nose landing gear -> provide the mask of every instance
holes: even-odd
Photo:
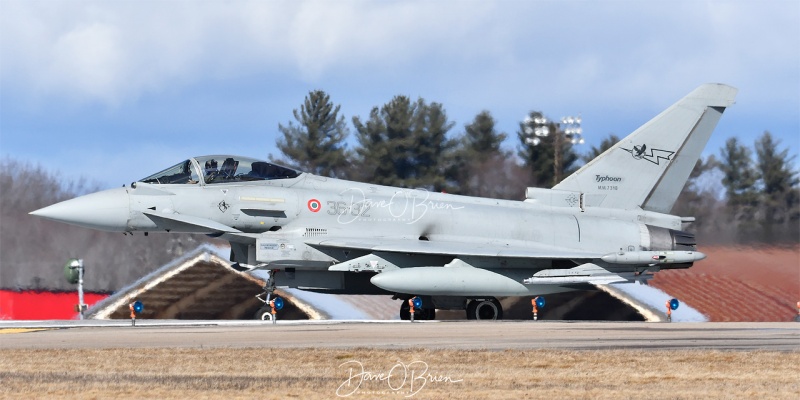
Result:
[[[275,310],[280,310],[283,306],[283,300],[279,297],[272,298],[275,290],[275,282],[274,275],[278,270],[272,270],[267,272],[268,276],[266,280],[263,293],[255,296],[258,300],[266,304],[256,312],[254,319],[261,320],[267,320],[275,322],[276,314]]]

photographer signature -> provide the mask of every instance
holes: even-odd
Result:
[[[359,188],[349,188],[340,193],[344,197],[350,196],[349,201],[329,202],[330,209],[329,214],[338,215],[338,222],[342,224],[348,224],[360,219],[404,221],[408,224],[416,223],[426,215],[429,210],[458,210],[463,209],[464,205],[456,205],[446,202],[430,200],[431,193],[423,189],[405,189],[397,191],[387,199],[376,200],[367,197],[366,193]]]
[[[336,389],[336,395],[340,397],[347,397],[357,393],[365,381],[371,381],[385,383],[389,391],[397,393],[402,392],[409,393],[404,397],[413,397],[429,383],[461,383],[464,379],[454,379],[445,375],[438,375],[430,373],[428,364],[423,361],[413,361],[407,364],[399,361],[386,372],[375,372],[365,370],[363,364],[355,359],[339,364],[340,368],[344,367],[348,369],[348,378]]]

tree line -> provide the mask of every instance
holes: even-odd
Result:
[[[781,148],[780,143],[769,131],[765,131],[750,148],[735,137],[730,137],[719,151],[719,156],[712,155],[699,162],[694,169],[688,194],[683,201],[699,215],[708,214],[714,218],[703,222],[704,233],[709,237],[718,236],[722,239],[739,243],[800,243],[800,194],[798,174],[792,167],[796,155],[789,155],[789,148]],[[724,189],[724,197],[719,199],[704,193],[698,182],[704,174],[721,174],[721,184]]]
[[[168,262],[197,247],[200,243],[210,239],[202,235],[173,234],[129,235],[81,228],[28,215],[31,211],[84,194],[100,190],[99,185],[90,183],[82,178],[63,177],[52,173],[36,165],[5,157],[0,162],[0,289],[26,289],[77,290],[76,285],[69,284],[63,276],[63,267],[69,258],[83,258],[85,262],[85,291],[108,292],[118,290]]]
[[[398,95],[382,106],[374,106],[366,117],[352,116],[355,144],[354,149],[347,146],[351,131],[339,108],[325,91],[315,90],[308,93],[299,109],[293,110],[294,121],[278,125],[279,134],[276,145],[280,155],[270,155],[271,161],[287,163],[314,174],[393,186],[420,188],[457,194],[506,199],[521,199],[527,186],[550,187],[621,140],[612,134],[581,157],[570,140],[563,140],[564,131],[558,122],[549,121],[544,124],[551,134],[531,140],[535,123],[541,123],[544,112],[533,111],[518,125],[516,152],[502,147],[509,134],[497,131],[495,119],[488,110],[481,111],[468,123],[456,131],[442,104]],[[719,153],[698,161],[673,210],[674,215],[697,216],[697,221],[691,228],[707,243],[800,243],[800,191],[797,172],[793,168],[794,155],[768,132],[764,132],[750,149],[735,137],[729,139]],[[719,193],[708,182],[716,179],[722,182],[724,193]]]

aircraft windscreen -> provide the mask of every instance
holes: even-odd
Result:
[[[200,181],[198,175],[190,160],[186,160],[164,170],[143,179],[139,182],[155,184],[196,184]]]
[[[263,161],[241,157],[231,156],[207,156],[205,157],[197,157],[196,159],[203,173],[205,183],[210,184],[253,181],[264,180],[285,179],[294,178],[298,176],[300,172]]]

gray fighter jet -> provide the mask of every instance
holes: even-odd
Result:
[[[231,259],[240,270],[267,270],[270,277],[266,291],[271,293],[275,285],[338,294],[386,294],[423,300],[415,319],[434,319],[436,309],[464,309],[468,319],[501,319],[503,310],[496,296],[532,296],[583,289],[614,282],[645,281],[661,269],[687,268],[706,256],[696,250],[695,236],[680,229],[693,219],[668,214],[725,108],[733,103],[737,89],[721,84],[702,85],[551,189],[528,188],[522,202],[477,198],[340,180],[317,176],[246,157],[219,155],[191,158],[130,185],[83,196],[34,211],[33,215],[93,229],[124,232],[185,232],[206,234],[227,239],[231,245]],[[409,301],[402,301],[401,318],[409,319]]]

